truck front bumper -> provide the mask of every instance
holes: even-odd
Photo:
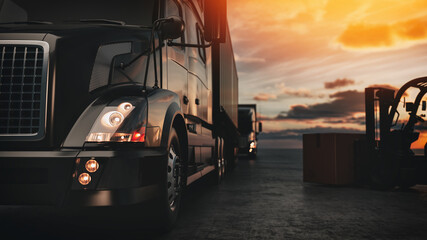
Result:
[[[0,151],[0,204],[17,205],[48,205],[71,206],[105,206],[137,204],[158,197],[160,193],[160,188],[163,174],[166,170],[166,162],[162,160],[166,153],[166,151],[146,149],[142,150],[96,151]],[[93,173],[89,173],[85,168],[85,162],[94,158],[99,164],[99,169]],[[88,173],[91,177],[90,183],[86,185],[79,184],[78,178],[81,173]]]

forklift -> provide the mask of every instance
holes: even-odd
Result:
[[[411,144],[415,142],[419,139],[420,134],[419,130],[424,127],[426,106],[426,102],[424,96],[427,91],[427,77],[422,77],[411,80],[404,85],[395,93],[395,90],[379,87],[370,87],[365,89],[366,125],[366,137],[364,162],[365,170],[363,174],[374,189],[386,190],[398,187],[405,189],[413,186],[417,184],[427,184],[427,161],[426,157],[427,145],[424,141],[424,150],[419,153],[414,152],[411,148]],[[411,101],[406,101],[409,91],[411,94],[416,92],[416,97]],[[402,110],[407,112],[408,119],[400,119]]]

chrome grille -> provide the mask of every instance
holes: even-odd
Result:
[[[9,42],[0,41],[0,50],[1,54],[0,69],[0,136],[15,136],[19,135],[30,136],[40,136],[44,135],[45,121],[46,93],[47,83],[47,70],[48,46],[46,42],[32,41],[7,41]]]

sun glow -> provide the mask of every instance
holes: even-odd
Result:
[[[427,142],[427,133],[425,132],[421,132],[418,140],[411,145],[411,148],[414,149],[424,149],[425,145]]]
[[[239,102],[244,103],[256,103],[265,120],[265,130],[271,133],[292,130],[313,129],[313,131],[354,129],[360,132],[364,131],[363,106],[363,92],[366,87],[386,84],[398,89],[409,80],[426,75],[424,64],[427,60],[427,0],[421,0],[344,0],[297,0],[293,1],[275,0],[266,1],[258,0],[229,0],[228,5],[230,30],[232,37],[240,83],[239,88]],[[422,134],[419,141],[412,145],[419,148],[427,138]],[[354,107],[358,102],[362,109]]]

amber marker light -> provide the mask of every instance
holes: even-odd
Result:
[[[88,172],[92,173],[96,172],[99,168],[99,166],[98,162],[94,159],[91,159],[86,162],[85,167]]]
[[[132,135],[131,142],[145,142],[145,127],[140,127],[142,128],[138,131],[135,131]]]
[[[81,174],[80,174],[78,179],[80,184],[83,185],[88,185],[91,181],[91,176],[87,173],[83,173]]]

